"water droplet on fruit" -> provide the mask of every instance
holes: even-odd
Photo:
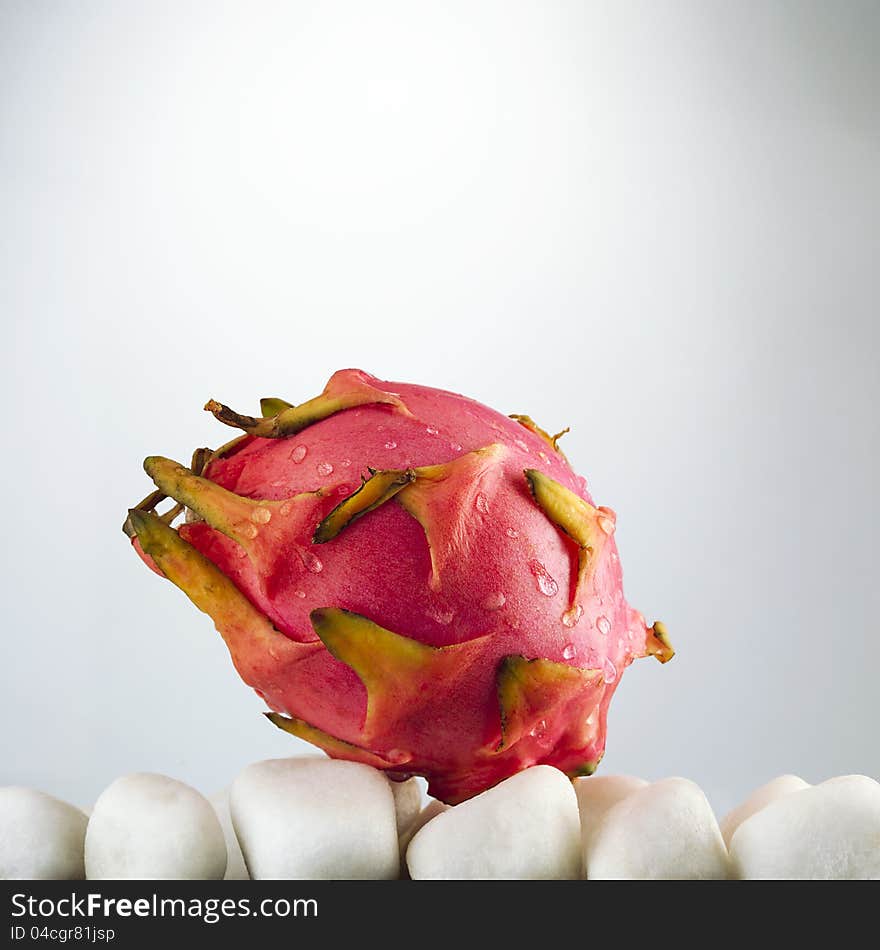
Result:
[[[609,620],[604,616],[600,616],[596,622],[596,627],[601,634],[607,636],[610,631],[611,627]]]
[[[248,556],[247,551],[243,548],[239,548],[237,552],[237,555],[239,559],[243,559],[247,557]]]
[[[562,616],[562,621],[565,626],[571,628],[577,625],[583,614],[583,607],[579,604],[575,604],[574,606],[565,612]]]
[[[240,532],[246,539],[253,540],[258,536],[258,530],[256,526],[252,524],[246,523],[241,526]]]
[[[457,452],[462,451],[462,445],[456,442],[450,443],[450,447],[453,451]]]
[[[572,660],[575,656],[577,652],[575,646],[571,643],[566,643],[562,651],[562,655],[564,659],[568,660]]]
[[[476,494],[475,503],[477,510],[484,514],[489,514],[489,503],[485,494],[481,492]]]
[[[279,513],[283,516],[289,515],[292,508],[292,502],[288,500],[282,503],[279,509]]]
[[[617,677],[617,670],[613,662],[608,658],[606,658],[603,667],[603,679],[606,684],[614,682]]]
[[[402,764],[408,762],[413,757],[408,753],[400,749],[394,748],[388,751],[385,755],[385,758],[389,761],[395,764]]]
[[[508,537],[512,539],[515,539],[519,537],[519,533],[515,529],[508,527],[505,532]]]
[[[598,510],[599,514],[598,523],[602,531],[607,535],[613,534],[616,526],[616,514],[613,509],[605,506],[599,506]]]
[[[387,449],[393,449],[397,448],[397,444],[396,441],[390,440],[385,443],[384,446]]]
[[[343,495],[348,495],[352,490],[352,486],[347,483],[343,483],[338,486],[337,490],[338,494]]]
[[[529,568],[536,580],[539,591],[549,597],[555,596],[558,592],[558,585],[554,578],[550,575],[545,566],[538,559],[531,559],[529,562]]]
[[[290,454],[291,460],[296,463],[301,463],[306,456],[308,451],[305,445],[300,444],[294,447]]]
[[[549,461],[548,460],[548,456],[542,451],[539,451],[538,454],[541,459],[545,462]]]
[[[504,606],[506,602],[506,597],[504,593],[499,591],[491,594],[485,598],[482,604],[483,608],[487,610],[497,610]]]
[[[434,620],[444,626],[450,624],[454,616],[454,611],[440,608],[430,607],[427,612],[428,617]]]
[[[323,569],[323,563],[316,555],[309,551],[306,551],[303,556],[303,560],[308,570],[316,574],[320,573]]]
[[[350,467],[352,463],[351,464],[351,460],[347,458],[343,458],[341,461],[341,465],[344,467]]]
[[[271,511],[265,507],[261,506],[254,509],[250,515],[251,521],[257,524],[267,524],[271,519]]]
[[[333,465],[328,462],[322,462],[317,465],[316,468],[317,473],[323,477],[329,476],[333,471]]]
[[[527,445],[523,440],[519,439],[514,440],[516,446],[526,453],[531,453]]]
[[[533,737],[540,739],[543,737],[546,731],[546,720],[541,719],[536,724],[529,734]]]
[[[301,599],[305,599],[306,595],[305,591],[298,590],[294,592],[296,597],[300,598]]]
[[[432,425],[426,426],[426,433],[430,435],[435,436],[439,434],[439,429]]]

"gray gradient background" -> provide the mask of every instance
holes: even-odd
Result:
[[[878,725],[878,264],[880,260],[880,5],[853,2],[447,3],[4,2],[0,3],[0,291],[4,423],[0,783],[27,783],[86,804],[119,772],[166,771],[211,792],[250,760],[305,749],[263,721],[260,701],[238,681],[212,624],[138,563],[119,529],[126,507],[148,491],[139,462],[152,452],[185,459],[192,448],[229,437],[200,407],[211,395],[245,410],[266,393],[300,401],[317,393],[332,370],[345,366],[464,392],[504,411],[528,412],[552,431],[571,424],[564,448],[600,502],[617,508],[627,596],[648,615],[666,620],[679,655],[666,668],[646,659],[629,668],[612,708],[605,772],[688,776],[701,783],[720,812],[772,775],[791,770],[812,781],[852,770],[880,776]]]

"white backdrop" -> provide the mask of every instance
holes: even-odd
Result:
[[[602,503],[616,507],[628,598],[648,615],[665,619],[679,655],[665,668],[645,660],[629,669],[613,703],[604,771],[694,777],[722,811],[758,783],[787,770],[813,781],[844,771],[880,775],[878,712],[878,346],[880,6],[869,2],[443,2],[1,2],[0,13],[0,299],[4,422],[0,783],[32,784],[85,804],[120,772],[162,770],[212,792],[249,760],[305,748],[265,723],[259,700],[238,681],[217,634],[180,593],[142,568],[119,529],[126,508],[149,490],[139,463],[149,453],[180,457],[229,435],[200,408],[211,395],[243,409],[268,393],[299,401],[317,393],[332,370],[345,366],[464,392],[507,412],[528,412],[552,431],[571,424],[564,448]]]

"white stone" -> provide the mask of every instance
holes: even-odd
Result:
[[[234,830],[229,809],[229,789],[227,788],[212,795],[209,800],[217,816],[225,837],[227,853],[227,862],[224,880],[248,880],[249,876],[239,843]]]
[[[422,791],[417,778],[411,778],[402,782],[389,780],[394,798],[398,838],[401,838],[419,815],[422,809]]]
[[[250,765],[239,774],[230,788],[230,808],[233,824],[252,879],[396,879],[399,867],[398,836],[393,794],[386,776],[363,764],[337,760],[301,757],[269,760]]]
[[[213,808],[206,798],[190,786],[164,775],[148,773],[134,773],[117,779],[103,792],[95,803],[87,828],[85,846],[86,877],[91,880],[115,880],[148,879],[152,880],[223,879],[226,865],[226,845],[222,829]]]
[[[577,778],[573,783],[578,800],[584,856],[586,861],[593,840],[606,814],[610,808],[633,792],[647,786],[648,782],[641,778],[619,775],[603,775]]]
[[[720,822],[720,827],[725,844],[729,847],[732,836],[741,823],[777,799],[796,791],[810,787],[808,783],[797,776],[786,774],[776,778],[756,789],[745,801],[725,815]]]
[[[80,880],[84,878],[84,841],[88,818],[81,810],[38,790],[17,786],[0,787],[0,880]]]
[[[589,879],[650,880],[675,879],[723,879],[729,877],[728,855],[714,813],[702,790],[694,783],[682,778],[669,778],[632,792],[608,810],[591,844],[586,873]]]
[[[579,821],[576,796],[568,778],[555,768],[539,765],[521,772],[475,797],[437,815],[419,830],[410,843],[406,854],[409,871],[413,880],[426,879],[569,879],[582,877]]]
[[[399,838],[401,860],[400,875],[402,879],[410,879],[409,869],[406,860],[406,852],[413,837],[427,823],[438,815],[448,810],[451,806],[437,800],[432,800],[422,810]]]
[[[850,880],[861,879],[880,880],[880,785],[869,777],[856,775],[840,777],[790,794],[773,802],[743,822],[732,836],[730,848],[734,872],[743,879]]]
[[[417,832],[425,825],[434,818],[453,807],[438,800],[431,800],[421,811],[400,837],[401,851],[404,855],[410,842]]]
[[[871,790],[878,784],[877,781],[867,776],[859,774],[849,774],[830,778],[821,783],[822,786],[834,786],[840,784],[852,786],[858,786],[867,791]]]

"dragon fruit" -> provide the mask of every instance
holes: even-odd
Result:
[[[664,663],[673,653],[661,622],[651,625],[624,600],[613,509],[593,506],[584,480],[573,472],[557,442],[526,415],[505,416],[461,395],[416,385],[382,382],[360,370],[335,372],[321,395],[299,405],[265,398],[260,417],[243,416],[212,400],[205,409],[245,433],[217,450],[197,449],[190,468],[163,457],[149,457],[143,465],[158,489],[129,513],[125,528],[142,558],[213,618],[240,676],[268,705],[273,724],[339,758],[366,763],[398,777],[424,775],[433,797],[457,803],[536,763],[550,764],[573,776],[592,774],[604,752],[608,705],[625,667],[635,658],[651,654]],[[176,504],[162,515],[155,510],[166,497]]]

